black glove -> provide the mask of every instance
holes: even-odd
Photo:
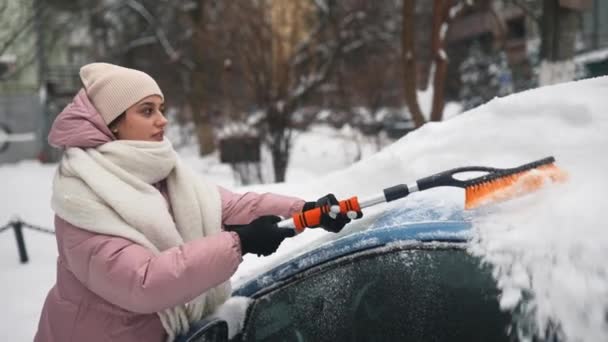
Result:
[[[269,215],[257,218],[247,225],[235,226],[226,226],[227,230],[234,231],[238,235],[241,242],[241,246],[242,254],[251,253],[267,256],[275,252],[280,244],[285,238],[294,236],[296,232],[292,229],[282,228],[278,228],[276,223],[282,220],[277,216]]]
[[[351,220],[346,214],[342,213],[337,213],[334,219],[331,215],[330,212],[321,214],[320,225],[315,227],[321,227],[328,231],[336,233],[342,230],[345,225],[351,221]],[[304,204],[303,211],[304,211],[327,205],[330,207],[335,205],[339,205],[338,201],[334,195],[330,193],[320,198],[315,202],[307,202]],[[359,211],[355,213],[357,219],[362,217],[363,213]]]

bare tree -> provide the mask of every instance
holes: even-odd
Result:
[[[164,91],[169,105],[173,108],[180,109],[179,113],[188,113],[195,125],[201,154],[206,154],[214,150],[213,136],[209,119],[200,94],[207,93],[200,90],[201,78],[208,70],[203,67],[206,61],[198,48],[204,41],[202,20],[193,20],[204,14],[206,1],[202,0],[189,2],[177,1],[137,0],[104,1],[89,0],[80,0],[72,3],[71,9],[74,18],[87,25],[91,41],[90,54],[94,61],[106,61],[143,70],[154,76],[160,83]]]
[[[431,121],[438,121],[442,120],[445,101],[444,97],[445,79],[447,71],[448,60],[445,50],[445,36],[450,20],[459,12],[458,1],[446,0],[433,0],[431,43],[431,49],[433,77],[433,96],[431,112],[429,116]],[[417,78],[419,74],[417,66],[415,35],[415,27],[416,15],[415,10],[416,0],[403,0],[402,15],[403,19],[402,40],[402,57],[404,72],[404,84],[405,100],[416,127],[423,125],[426,120],[419,105],[417,96],[418,82]]]
[[[2,75],[2,80],[14,80],[18,78],[20,74],[40,60],[37,58],[41,50],[51,50],[57,41],[61,39],[62,35],[68,25],[65,20],[55,17],[56,12],[54,8],[42,2],[33,0],[18,4],[5,2],[1,7],[0,18],[6,25],[5,30],[0,37],[0,56],[8,52],[15,56],[15,65],[8,71]],[[38,43],[35,37],[43,32],[45,39]]]
[[[224,3],[221,11],[222,24],[213,34],[214,39],[209,41],[207,53],[224,54],[224,60],[229,60],[232,66],[231,73],[242,78],[246,93],[237,94],[250,98],[243,111],[249,113],[256,109],[262,114],[258,125],[272,156],[275,181],[283,181],[291,150],[293,123],[293,113],[305,103],[330,77],[335,70],[338,61],[378,37],[372,34],[362,35],[360,23],[366,14],[356,8],[357,1],[341,2],[320,0],[291,2],[285,1],[239,1]],[[244,91],[239,86],[227,91]]]
[[[5,33],[0,38],[0,56],[4,54],[16,41],[24,36],[32,30],[35,17],[35,10],[32,6],[33,10],[25,13],[21,12],[16,14],[12,11],[15,9],[10,8],[7,1],[3,1],[0,5],[0,17],[8,23],[10,15],[10,20],[14,23],[5,27]]]

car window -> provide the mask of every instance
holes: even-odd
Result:
[[[380,249],[376,252],[367,251],[355,257],[344,258],[291,282],[256,299],[250,310],[242,338],[246,341],[504,341],[511,340],[506,332],[510,321],[510,315],[499,310],[497,289],[488,269],[481,267],[479,261],[460,248],[420,248],[404,250],[394,250]]]

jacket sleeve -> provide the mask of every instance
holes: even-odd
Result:
[[[260,194],[252,192],[247,192],[243,194],[235,193],[219,186],[218,187],[221,196],[222,206],[222,222],[225,224],[245,224],[249,223],[259,216],[268,215],[275,215],[285,217],[289,217],[295,213],[301,211],[305,201],[301,199],[272,193],[264,193]]]
[[[92,233],[72,225],[56,216],[56,226],[61,256],[75,276],[90,290],[111,303],[132,312],[141,313],[154,313],[189,301],[206,291],[228,280],[236,270],[242,259],[238,238],[235,233],[224,232],[192,241],[181,246],[171,248],[156,255],[144,247],[124,238]]]

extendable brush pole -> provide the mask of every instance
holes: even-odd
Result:
[[[306,227],[315,226],[320,223],[320,216],[324,213],[329,212],[332,217],[340,213],[345,213],[348,217],[352,219],[356,218],[356,212],[368,207],[382,203],[389,202],[406,197],[411,193],[419,191],[418,184],[415,183],[410,185],[401,184],[384,189],[382,193],[365,199],[359,200],[357,196],[352,197],[348,199],[340,201],[339,205],[335,205],[330,208],[325,207],[317,208],[293,215],[293,217],[279,222],[278,226],[282,228],[293,228],[299,233],[303,231]]]
[[[555,159],[551,156],[513,168],[503,169],[476,166],[456,168],[417,180],[414,184],[400,184],[384,189],[382,193],[360,201],[356,196],[339,202],[339,205],[319,207],[303,212],[295,214],[290,218],[279,222],[277,227],[295,229],[298,234],[308,227],[319,226],[322,213],[327,213],[333,217],[339,213],[345,214],[352,219],[356,218],[357,212],[363,209],[380,203],[389,202],[406,197],[412,193],[442,186],[448,186],[466,188],[465,209],[470,209],[490,201],[502,200],[535,190],[541,186],[546,178],[556,181],[565,181],[565,173],[554,165]],[[467,180],[454,179],[454,175],[467,172],[485,172],[485,175]],[[518,187],[514,190],[509,188]]]

